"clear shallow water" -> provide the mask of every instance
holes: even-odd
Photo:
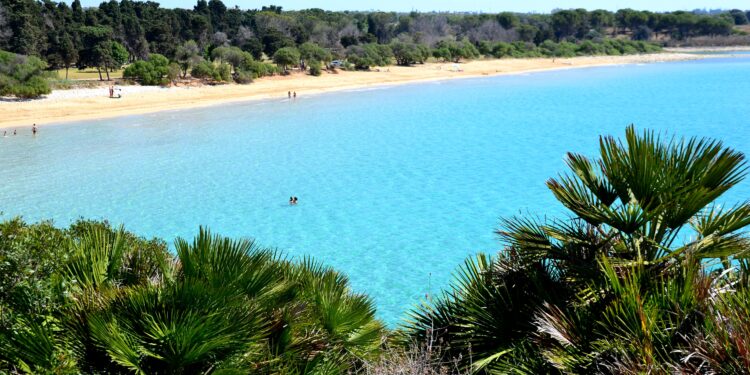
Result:
[[[555,214],[563,213],[543,184],[547,179],[565,170],[563,155],[568,150],[594,155],[600,133],[621,136],[627,123],[683,136],[713,136],[744,152],[750,152],[750,101],[746,98],[750,80],[750,57],[677,63],[618,66],[419,84],[306,97],[303,91],[296,102],[279,101],[257,102],[47,127],[34,139],[26,128],[16,137],[0,138],[0,209],[6,218],[21,214],[28,220],[50,218],[63,227],[79,217],[106,218],[140,234],[168,239],[193,236],[202,224],[223,235],[255,237],[261,244],[277,246],[291,256],[310,255],[349,274],[356,289],[375,297],[380,317],[393,324],[424,295],[447,285],[452,271],[471,253],[496,251],[499,247],[493,232],[502,217],[524,212]],[[750,199],[750,183],[746,182],[725,197],[728,202]],[[289,195],[300,197],[299,207],[287,206]]]

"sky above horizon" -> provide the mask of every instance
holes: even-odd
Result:
[[[405,11],[417,10],[425,12],[430,11],[450,11],[495,12],[505,11],[524,12],[549,12],[554,9],[585,8],[590,10],[597,9],[617,10],[623,8],[631,8],[640,10],[665,11],[703,9],[750,9],[750,3],[746,0],[722,0],[718,1],[700,0],[598,0],[531,0],[521,1],[473,0],[469,2],[457,0],[381,0],[377,2],[350,0],[223,0],[228,7],[238,6],[242,9],[256,9],[266,5],[274,4],[289,10],[316,8],[321,8],[327,10],[364,10]],[[192,8],[196,1],[174,0],[151,0],[158,2],[164,7],[172,8],[177,7]],[[103,0],[81,0],[84,6],[98,6]]]

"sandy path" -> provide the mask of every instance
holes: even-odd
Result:
[[[710,56],[672,52],[667,53],[643,55],[580,57],[565,59],[509,59],[474,61],[459,65],[462,71],[454,71],[454,63],[432,63],[411,67],[392,66],[369,72],[348,72],[340,71],[336,74],[325,73],[318,78],[298,73],[284,77],[271,77],[260,79],[249,85],[237,85],[233,84],[214,86],[165,88],[132,86],[122,86],[122,99],[109,99],[106,88],[55,91],[46,98],[29,101],[0,101],[0,128],[25,127],[33,123],[44,125],[68,122],[214,105],[228,102],[275,98],[285,98],[288,91],[295,91],[300,95],[310,95],[325,92],[425,81],[475,77],[607,65],[677,61],[705,58]]]

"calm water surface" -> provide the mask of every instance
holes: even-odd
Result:
[[[349,274],[356,289],[374,296],[380,316],[392,324],[425,295],[447,285],[452,271],[470,254],[495,251],[500,247],[493,233],[502,217],[519,213],[562,214],[543,182],[564,170],[564,152],[596,153],[599,134],[622,135],[626,124],[687,136],[715,137],[744,152],[750,152],[750,56],[740,58],[594,68],[490,78],[448,81],[306,97],[304,91],[296,101],[256,102],[56,126],[42,126],[40,136],[30,137],[30,129],[21,129],[18,137],[0,138],[0,209],[5,219],[19,214],[29,221],[50,218],[62,227],[79,218],[106,218],[144,236],[191,237],[202,224],[223,235],[255,237],[260,243],[284,250],[290,256],[310,255]],[[728,202],[750,199],[750,184],[746,182],[725,197]],[[300,197],[300,205],[291,208],[286,202],[292,194]]]

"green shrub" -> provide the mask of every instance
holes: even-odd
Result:
[[[390,46],[371,43],[370,44],[356,45],[347,48],[346,55],[347,60],[354,65],[354,68],[358,70],[366,70],[373,66],[386,66],[392,64],[393,52]]]
[[[253,82],[253,73],[248,71],[240,70],[235,73],[234,77],[234,81],[239,84],[248,84]]]
[[[322,63],[318,61],[312,61],[309,66],[310,74],[314,76],[320,76],[322,73]]]
[[[137,61],[126,68],[123,73],[124,78],[137,81],[143,85],[148,85],[152,86],[157,85],[164,85],[168,83],[170,73],[169,60],[162,55],[152,53],[147,61]],[[179,73],[179,66],[178,68],[178,75]]]
[[[36,98],[42,95],[49,94],[51,91],[48,81],[49,73],[45,72],[47,64],[38,58],[33,56],[18,55],[4,51],[0,51],[0,96],[13,96],[21,98]]]
[[[424,63],[430,55],[430,49],[421,44],[397,41],[390,44],[392,53],[398,65],[407,66],[417,63]]]
[[[223,63],[216,65],[206,61],[202,61],[195,65],[191,71],[191,75],[195,78],[202,79],[206,81],[221,82],[228,82],[232,80],[231,68],[229,64]]]
[[[480,57],[480,52],[472,43],[467,40],[460,41],[442,40],[436,44],[435,48],[440,51],[439,53],[440,57],[446,60],[450,60],[457,63],[463,59],[468,60]]]
[[[65,229],[57,229],[47,222],[29,225],[16,218],[0,225],[0,373],[70,374],[93,373],[195,374],[212,373],[307,374],[354,373],[366,362],[379,358],[386,329],[375,317],[374,303],[369,297],[353,293],[346,276],[311,260],[292,262],[272,250],[259,247],[251,240],[234,240],[213,235],[203,229],[191,240],[176,239],[172,254],[163,240],[145,239],[103,222],[80,221]]]
[[[228,63],[223,63],[214,68],[214,72],[215,72],[214,76],[214,80],[218,82],[230,82],[232,79],[231,67]]]
[[[193,66],[190,73],[193,78],[204,79],[204,80],[209,79],[214,79],[214,66],[210,63],[206,61],[201,61]]]
[[[240,70],[252,73],[252,78],[258,78],[267,76],[271,76],[278,73],[279,69],[276,65],[268,63],[253,60],[251,61],[247,61],[241,66]]]
[[[491,53],[494,57],[498,58],[502,58],[509,57],[513,55],[514,49],[513,45],[503,42],[497,42],[492,48]]]
[[[176,80],[180,78],[181,72],[181,67],[176,63],[170,63],[167,69],[167,77],[171,82],[175,82]]]
[[[533,43],[529,42],[518,41],[512,43],[513,48],[512,57],[541,57],[542,55],[539,48]]]
[[[719,197],[742,182],[747,165],[744,154],[711,139],[662,137],[650,131],[638,132],[630,125],[621,141],[611,136],[600,137],[599,159],[592,159],[573,152],[567,154],[568,172],[547,181],[547,188],[567,212],[565,219],[517,216],[503,220],[499,233],[503,249],[494,256],[478,255],[466,260],[449,289],[412,311],[406,325],[413,342],[441,342],[447,358],[458,358],[458,366],[480,374],[526,373],[531,374],[670,374],[743,374],[748,372],[750,335],[750,241],[746,230],[750,227],[750,202],[726,206]],[[626,42],[621,47],[638,45]]]
[[[441,60],[445,62],[451,61],[452,60],[452,56],[449,49],[446,47],[439,47],[441,48],[437,48],[433,49],[433,55],[436,59]]]

